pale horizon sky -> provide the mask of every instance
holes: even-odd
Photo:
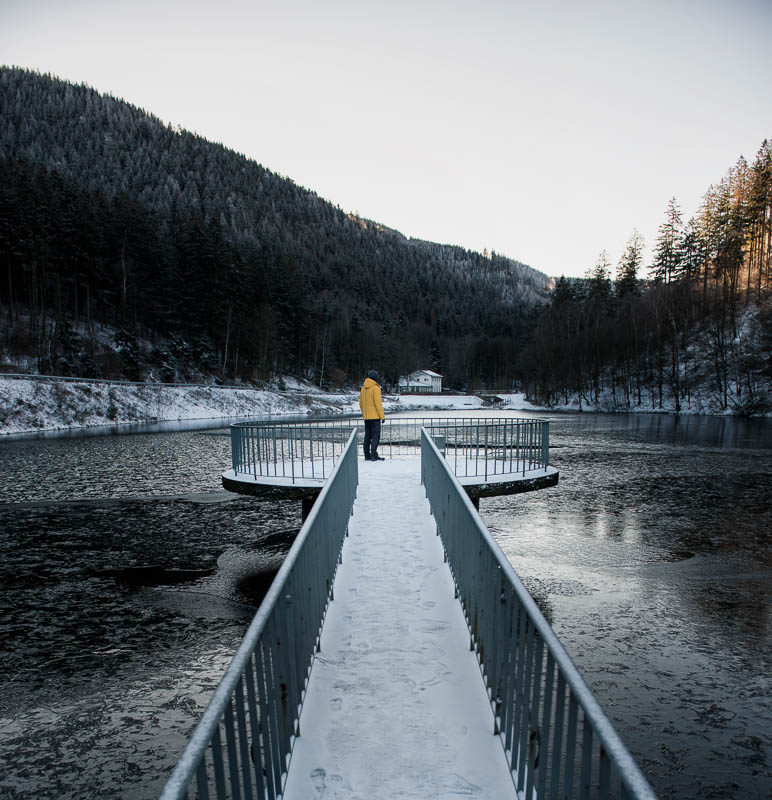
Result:
[[[669,199],[675,196],[688,220],[711,184],[718,183],[741,155],[752,161],[764,139],[772,136],[772,0],[672,0],[580,2],[500,0],[394,0],[374,2],[346,0],[266,2],[178,0],[0,0],[0,63],[39,70],[123,99],[169,122],[242,153],[343,208],[412,236],[480,251],[487,248],[554,275],[584,275],[605,249],[615,266],[635,228],[645,237],[647,265]]]

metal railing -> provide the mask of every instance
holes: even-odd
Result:
[[[250,475],[254,477],[289,479],[293,483],[302,480],[314,480],[325,481],[334,468],[356,423],[354,420],[340,419],[317,421],[278,421],[247,423],[236,423],[231,426],[231,444],[232,466],[235,475]]]
[[[413,418],[393,417],[386,419],[382,427],[379,453],[391,457],[420,453],[421,428],[429,428],[436,441],[442,440],[444,454],[457,476],[487,480],[498,475],[515,474],[524,476],[529,472],[546,469],[549,464],[549,421],[500,417],[466,418]],[[361,417],[332,417],[322,419],[234,423],[231,427],[232,467],[235,475],[249,475],[255,478],[282,478],[294,483],[303,480],[326,480],[342,450],[352,427],[363,430]]]
[[[545,420],[530,420],[504,418],[462,421],[454,420],[432,420],[428,427],[436,443],[439,437],[442,441],[441,449],[457,477],[474,477],[486,480],[499,475],[525,475],[529,472],[546,469],[549,465],[549,422]]]
[[[655,798],[654,793],[525,587],[485,526],[434,441],[431,430],[422,431],[421,475],[470,631],[470,648],[476,653],[493,711],[494,731],[502,741],[519,797],[533,800],[564,798]]]
[[[188,798],[190,788],[198,798],[235,798],[272,800],[281,794],[295,737],[299,734],[299,718],[314,654],[318,649],[320,635],[357,488],[357,432],[350,431],[336,465],[293,544],[225,674],[162,793],[161,800]]]

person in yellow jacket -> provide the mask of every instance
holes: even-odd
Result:
[[[370,370],[360,392],[360,398],[359,402],[364,420],[365,430],[363,447],[364,451],[364,460],[373,461],[385,460],[376,453],[379,442],[381,425],[384,420],[381,389],[377,382],[378,374],[376,370]]]

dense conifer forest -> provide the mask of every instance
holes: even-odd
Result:
[[[752,164],[741,157],[719,183],[709,187],[694,218],[685,222],[675,197],[669,202],[647,268],[642,238],[634,232],[616,268],[603,251],[584,280],[559,279],[552,294],[550,309],[542,315],[521,361],[533,398],[550,405],[574,403],[586,407],[669,409],[677,412],[699,410],[753,414],[771,411],[769,394],[772,375],[772,303],[772,142],[764,140]]]
[[[550,287],[547,276],[511,259],[410,239],[379,224],[345,212],[291,181],[224,147],[165,124],[147,112],[88,88],[25,70],[4,67],[0,71],[0,302],[3,306],[3,345],[5,360],[16,364],[24,353],[33,357],[31,367],[41,373],[176,381],[206,374],[227,381],[259,381],[289,373],[329,386],[357,383],[368,368],[379,367],[389,382],[418,367],[440,369],[449,384],[505,384],[515,377],[518,354]]]
[[[78,376],[170,381],[203,380],[262,382],[287,373],[330,387],[356,386],[367,368],[379,368],[388,383],[416,368],[436,368],[450,387],[525,388],[531,399],[553,407],[764,413],[770,409],[772,330],[772,143],[764,140],[752,162],[741,158],[705,195],[696,217],[685,221],[675,197],[669,202],[656,242],[646,244],[635,231],[617,265],[603,251],[584,279],[551,278],[504,256],[406,238],[398,232],[340,209],[310,191],[231,150],[164,123],[148,112],[85,87],[22,69],[1,67],[0,76],[0,369]]]

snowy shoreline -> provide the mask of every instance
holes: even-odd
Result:
[[[350,410],[351,398],[343,395],[325,395],[292,389],[284,391],[197,385],[191,386],[66,380],[12,379],[0,377],[0,435],[102,428],[107,432],[123,425],[295,414],[338,413]]]
[[[40,378],[11,378],[0,376],[0,438],[8,435],[84,431],[109,433],[120,426],[185,421],[212,421],[220,419],[359,413],[358,392],[325,393],[310,385],[284,379],[285,388],[258,389],[197,385],[191,386],[154,383],[127,383],[87,380]],[[403,411],[468,411],[486,408],[484,402],[475,395],[442,395],[429,398],[417,395],[385,396],[384,407],[387,414]],[[527,402],[522,394],[502,395],[508,410],[546,411]]]
[[[0,376],[0,438],[16,434],[71,432],[101,429],[107,434],[120,426],[158,423],[277,416],[359,413],[357,392],[332,394],[323,392],[312,386],[284,379],[286,388],[258,389],[197,385],[190,386],[155,383],[123,383],[68,379],[12,378]],[[404,411],[463,411],[491,409],[476,395],[384,396],[385,413]],[[500,394],[502,409],[554,413],[577,413],[579,406],[541,407],[529,403],[522,394]],[[626,409],[585,407],[584,412],[673,414],[675,409]],[[712,413],[700,405],[681,414],[707,415]]]

